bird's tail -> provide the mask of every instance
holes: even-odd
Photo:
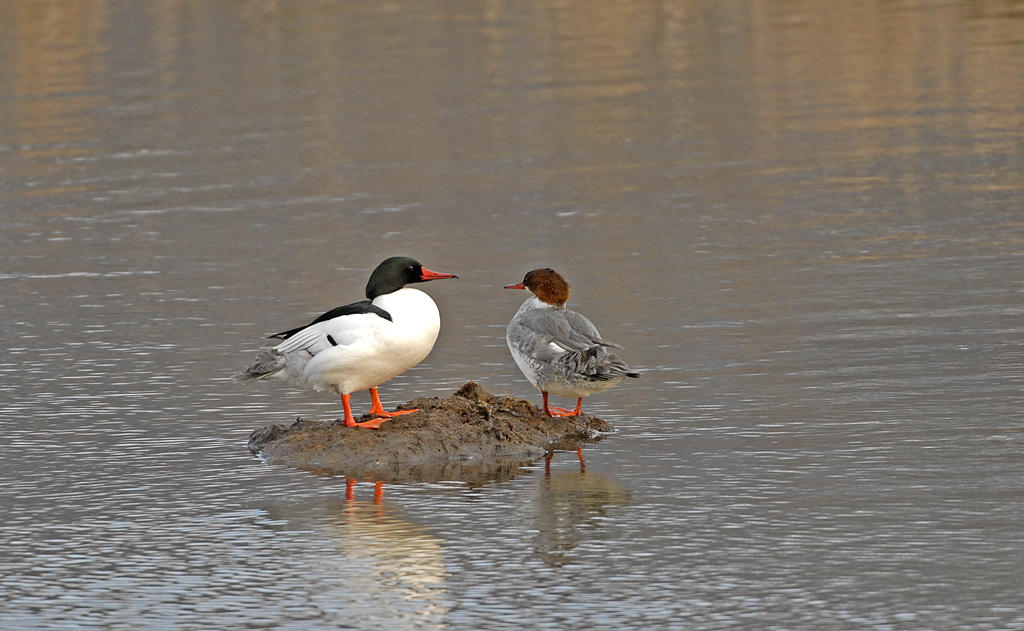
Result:
[[[234,374],[232,379],[237,382],[270,378],[282,371],[286,365],[285,356],[271,348],[268,348],[260,352],[253,364],[244,370]]]
[[[605,344],[599,344],[574,352],[566,353],[558,360],[566,363],[566,368],[577,374],[584,375],[589,379],[597,381],[604,381],[624,377],[638,378],[640,374],[632,369],[623,361],[613,354],[609,353]]]

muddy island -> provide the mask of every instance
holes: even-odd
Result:
[[[273,425],[256,430],[249,436],[248,449],[268,463],[281,464],[328,474],[383,481],[492,480],[513,478],[521,468],[554,449],[574,449],[587,442],[594,442],[613,429],[611,425],[599,418],[585,414],[571,417],[548,417],[528,401],[505,395],[492,395],[475,382],[468,382],[449,397],[420,397],[397,407],[401,409],[418,408],[418,412],[395,417],[376,430],[343,426],[340,420],[310,420],[300,418],[290,425]]]

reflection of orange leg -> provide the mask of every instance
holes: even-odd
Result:
[[[374,429],[379,429],[380,424],[389,419],[386,418],[374,418],[368,421],[362,422],[356,422],[351,412],[350,395],[342,393],[341,398],[344,410],[344,425],[347,427],[358,427]]]
[[[355,492],[358,481],[352,478],[346,478],[346,501],[351,502],[355,500]],[[374,482],[374,504],[381,504],[384,496],[384,482]]]
[[[544,411],[545,414],[552,417],[559,417],[576,416],[581,415],[582,397],[579,397],[577,405],[574,410],[569,410],[557,407],[549,407],[548,402],[548,394],[546,391],[542,391]]]
[[[417,412],[417,409],[403,410],[392,412],[385,411],[380,400],[378,391],[376,387],[369,388],[369,390],[371,397],[371,406],[370,413],[383,418],[388,419],[395,416]]]
[[[552,460],[555,453],[554,451],[548,451],[545,456],[545,477],[550,477]],[[585,473],[585,462],[583,456],[582,447],[579,446],[576,451],[580,467],[580,473]]]

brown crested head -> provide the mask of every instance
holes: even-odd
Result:
[[[568,301],[570,294],[569,285],[560,274],[549,268],[542,268],[530,271],[525,276],[522,284],[544,302],[552,305],[563,306]]]

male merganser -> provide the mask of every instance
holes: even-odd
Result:
[[[426,293],[405,285],[438,279],[457,278],[455,274],[432,272],[410,257],[391,257],[380,263],[371,275],[365,289],[367,299],[330,310],[306,325],[269,336],[283,341],[259,354],[252,366],[234,376],[237,381],[270,378],[280,378],[318,390],[333,389],[342,397],[345,425],[376,429],[392,416],[416,411],[385,412],[376,387],[416,365],[429,354],[439,333],[440,319],[437,306]],[[350,393],[369,389],[372,406],[370,412],[377,417],[361,423],[355,422],[350,405]]]
[[[522,282],[505,286],[506,289],[528,289],[535,295],[524,302],[508,325],[506,337],[513,358],[530,383],[542,393],[544,413],[550,416],[572,416],[581,414],[582,397],[603,391],[617,384],[625,377],[640,377],[629,366],[608,351],[608,347],[621,347],[603,339],[594,325],[585,316],[565,308],[570,292],[568,283],[556,272],[548,267],[527,272]],[[548,408],[548,393],[564,396],[577,397],[576,409]]]

